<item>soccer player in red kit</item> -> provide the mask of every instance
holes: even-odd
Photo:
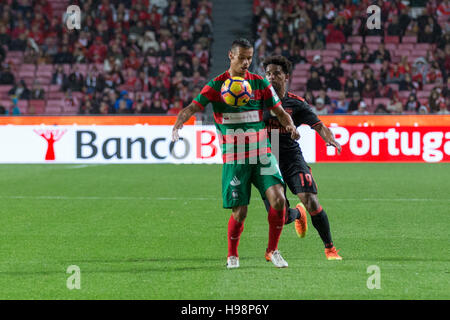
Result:
[[[283,109],[276,93],[267,79],[248,71],[252,61],[253,53],[253,47],[248,40],[244,39],[234,41],[228,54],[230,61],[230,66],[228,70],[207,83],[193,102],[181,111],[173,128],[172,139],[177,140],[179,131],[183,125],[195,112],[202,111],[207,104],[211,103],[213,107],[215,125],[221,141],[222,154],[224,163],[222,169],[222,187],[223,207],[232,210],[228,225],[228,245],[227,268],[239,268],[239,258],[237,249],[247,213],[247,208],[250,200],[252,183],[258,189],[262,197],[267,199],[268,207],[269,237],[265,257],[277,267],[281,268],[289,266],[281,255],[277,247],[284,223],[286,199],[284,193],[284,183],[275,158],[271,153],[270,144],[263,119],[263,110],[270,110],[278,120],[280,124],[290,135],[292,139],[299,139],[299,134],[290,116]],[[253,95],[245,105],[240,107],[233,107],[228,105],[223,101],[220,91],[222,84],[231,77],[241,77],[248,81],[252,89]],[[243,150],[235,152],[236,147],[243,147],[237,141],[241,141],[244,137]]]

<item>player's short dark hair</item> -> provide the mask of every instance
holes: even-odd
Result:
[[[266,70],[267,66],[271,64],[277,65],[281,66],[284,73],[290,75],[292,71],[292,64],[286,57],[279,55],[274,55],[266,58],[263,63],[264,70]]]
[[[234,40],[232,43],[230,50],[234,50],[235,48],[240,47],[245,49],[249,49],[254,47],[253,46],[249,40],[245,38],[241,38]]]

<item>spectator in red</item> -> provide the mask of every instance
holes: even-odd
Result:
[[[377,93],[376,89],[373,84],[373,81],[367,81],[364,86],[361,94],[363,98],[367,98],[372,99],[376,97],[377,97]]]
[[[387,76],[386,83],[394,83],[398,84],[402,81],[404,80],[404,75],[399,69],[398,64],[393,64],[395,65],[392,65],[391,69],[388,74]]]
[[[169,76],[171,73],[171,67],[165,60],[161,60],[159,64],[159,73],[160,75],[164,75]]]
[[[150,80],[148,76],[144,71],[140,71],[138,74],[138,79],[136,84],[135,85],[135,89],[139,91],[142,91],[147,92],[150,90],[151,86]]]
[[[177,115],[183,108],[183,101],[181,100],[175,100],[172,106],[167,112],[168,115]]]
[[[98,7],[99,12],[107,16],[111,16],[112,12],[112,6],[109,2],[111,1],[107,0],[101,0],[101,2],[99,6]]]
[[[442,84],[443,82],[443,77],[438,65],[436,61],[434,61],[431,65],[431,67],[426,76],[426,83],[431,83]]]
[[[349,7],[348,6],[348,2],[347,5],[344,5],[344,3],[340,3],[339,5],[338,16],[343,17],[346,21],[352,18],[352,14],[353,14]]]
[[[335,26],[331,24],[330,23],[330,27],[326,28],[328,29],[328,34],[326,38],[326,43],[345,43],[346,41],[346,39],[344,33],[339,29],[335,28]]]
[[[41,30],[37,24],[34,24],[30,33],[29,34],[29,38],[32,38],[38,45],[42,45],[44,42],[45,37],[43,32]]]
[[[138,79],[136,75],[136,71],[134,69],[130,68],[127,68],[125,74],[125,78],[126,80],[124,85],[126,86],[128,90],[133,91],[135,90],[135,87],[138,83]]]
[[[123,65],[125,69],[132,68],[130,69],[138,70],[140,67],[140,63],[139,59],[138,59],[135,51],[134,50],[130,50],[129,55],[124,61],[124,63]]]
[[[192,57],[197,57],[202,65],[206,65],[207,67],[209,60],[209,55],[208,51],[203,48],[201,43],[195,43],[193,47],[193,50]]]
[[[12,39],[17,39],[20,35],[25,33],[27,30],[27,28],[23,19],[19,19],[17,22],[16,26],[11,30],[10,34]]]
[[[87,54],[88,58],[91,62],[102,62],[105,60],[107,53],[107,48],[105,44],[103,43],[102,38],[102,37],[97,36],[99,37],[96,37],[94,42],[89,49]]]
[[[146,18],[146,20],[151,21],[151,25],[157,32],[160,28],[162,16],[158,13],[156,5],[153,5],[151,11],[149,15],[148,13],[148,18]]]
[[[411,66],[407,59],[409,57],[405,56],[402,56],[400,63],[398,65],[399,72],[403,74],[410,73],[411,73]]]
[[[439,5],[436,12],[439,17],[442,16],[450,17],[450,1],[448,0],[443,0]]]
[[[51,3],[47,0],[38,0],[40,1],[36,1],[42,6],[42,13],[47,17],[53,17],[53,9]]]

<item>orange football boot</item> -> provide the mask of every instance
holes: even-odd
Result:
[[[305,237],[308,229],[307,218],[307,211],[303,204],[301,203],[300,203],[295,207],[299,210],[300,214],[300,218],[295,220],[295,229],[298,236],[298,237],[303,238]]]
[[[342,258],[338,253],[339,250],[335,250],[337,249],[333,246],[332,248],[325,248],[325,253],[327,260],[342,260]]]

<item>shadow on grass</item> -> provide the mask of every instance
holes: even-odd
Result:
[[[198,271],[202,272],[207,271],[227,271],[226,266],[225,259],[221,258],[209,258],[199,257],[185,258],[163,257],[161,258],[142,258],[120,259],[95,259],[64,261],[63,263],[74,265],[79,265],[83,274],[116,273],[130,273],[134,274],[155,272],[160,273],[190,271]],[[46,275],[65,274],[65,269],[43,271],[41,270],[7,271],[0,271],[0,277],[5,276],[19,276]],[[267,264],[255,265],[251,262],[249,265],[241,267],[235,271],[244,270],[252,270],[256,269],[267,268]],[[145,263],[131,268],[125,266],[130,263]],[[101,264],[99,268],[92,266],[82,266],[86,263]],[[106,269],[104,264],[120,264],[120,266],[110,266]],[[179,264],[192,264],[188,266],[184,265],[180,266]]]

